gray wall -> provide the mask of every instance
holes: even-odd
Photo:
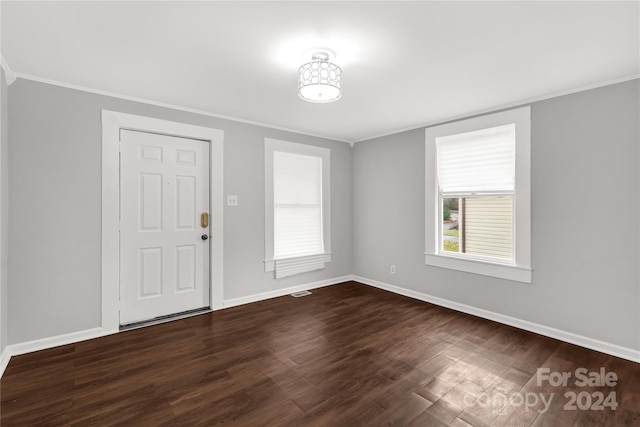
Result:
[[[8,211],[8,102],[8,88],[6,83],[4,69],[0,74],[0,131],[0,230],[0,353],[1,355],[7,345],[8,333],[8,306],[7,302],[8,288]]]
[[[225,207],[224,284],[224,299],[231,299],[306,283],[343,276],[352,273],[351,190],[351,147],[344,143],[194,114],[19,79],[10,87],[9,180],[12,197],[9,209],[10,228],[9,288],[9,344],[18,343],[83,330],[100,326],[101,230],[101,109],[105,109],[211,127],[224,130],[224,194],[238,194],[240,203],[238,207]],[[275,281],[272,274],[264,272],[264,137],[281,139],[331,148],[332,214],[332,239],[333,261],[322,271],[307,273]]]
[[[424,144],[424,130],[420,129],[357,143],[353,155],[354,270],[356,275],[611,343],[640,350],[639,205],[639,115],[639,80],[618,84],[543,101],[532,104],[532,251],[533,283],[526,284],[427,266],[424,262]],[[389,274],[390,263],[397,265],[397,275]]]
[[[7,320],[6,293],[2,296],[2,329],[9,323],[8,343],[18,343],[100,326],[100,150],[101,138],[100,109],[106,109],[217,128],[225,131],[225,194],[238,194],[241,202],[238,208],[225,208],[225,300],[354,273],[361,276],[626,347],[640,349],[639,228],[639,80],[632,81],[539,102],[532,104],[532,285],[424,266],[424,129],[420,129],[358,143],[352,152],[348,144],[107,97],[20,79],[10,87],[9,117],[2,116],[2,254],[6,257],[7,217],[11,224],[9,232],[9,304]],[[263,139],[269,137],[332,148],[332,218],[333,262],[324,270],[276,281],[263,271],[264,191]],[[5,132],[9,121],[9,170],[7,162]],[[8,193],[12,194],[8,215],[4,215]],[[389,264],[397,265],[397,274],[389,275]],[[6,112],[6,85],[1,108]]]

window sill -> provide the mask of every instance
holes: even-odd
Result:
[[[425,253],[425,264],[432,266],[466,272],[526,283],[531,283],[532,279],[532,269],[529,267],[510,265],[467,259],[437,254],[429,254]]]

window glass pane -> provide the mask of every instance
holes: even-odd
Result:
[[[442,250],[449,252],[460,252],[459,237],[459,198],[443,198],[442,227],[443,236],[442,237]]]
[[[474,255],[494,257],[506,260],[513,260],[513,196],[484,196],[482,197],[448,198],[442,198],[442,251],[452,253],[462,253]]]

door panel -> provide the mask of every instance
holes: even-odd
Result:
[[[195,222],[196,214],[195,210],[196,206],[196,196],[195,192],[196,188],[196,182],[195,177],[189,176],[176,176],[177,202],[176,206],[177,226],[178,229],[187,230],[193,230],[195,227]]]
[[[196,249],[195,245],[188,245],[176,247],[177,288],[179,291],[195,289],[196,269]]]
[[[145,248],[139,250],[139,270],[140,274],[139,287],[139,297],[142,298],[162,295],[162,250],[161,246],[156,248]]]
[[[209,228],[201,228],[200,215],[204,212],[209,212],[209,146],[207,142],[177,137],[125,130],[120,131],[121,146],[120,186],[121,208],[120,245],[120,325],[209,306],[209,240],[202,240],[201,236],[209,233]]]
[[[162,227],[162,174],[149,174],[141,173],[139,177],[140,188],[139,191],[139,196],[140,208],[139,213],[140,231],[161,231]]]

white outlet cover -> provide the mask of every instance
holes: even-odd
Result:
[[[227,206],[238,206],[238,196],[236,195],[228,195],[227,198]]]

